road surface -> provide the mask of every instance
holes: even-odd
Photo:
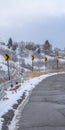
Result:
[[[65,74],[60,74],[58,75],[52,76],[45,79],[41,82],[36,87],[32,92],[29,98],[29,100],[25,107],[24,108],[22,112],[22,109],[20,109],[19,113],[16,118],[18,119],[18,123],[17,121],[15,130],[65,130]]]

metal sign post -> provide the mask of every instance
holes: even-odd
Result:
[[[10,74],[9,65],[9,61],[7,60],[8,72],[8,76],[10,81]]]
[[[39,76],[40,74],[40,65],[41,53],[40,47],[39,46],[37,53],[38,51],[39,61],[38,66],[39,72]]]
[[[33,59],[32,61],[32,72],[33,70]]]
[[[32,55],[32,70],[33,72],[33,67],[34,55]]]
[[[59,65],[58,67],[59,63],[59,59],[56,59],[57,69],[58,69]]]
[[[47,65],[48,60],[46,56],[44,59],[45,63],[45,69],[46,71]]]

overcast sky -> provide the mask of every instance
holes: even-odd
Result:
[[[31,41],[37,43],[44,43],[45,40],[49,40],[53,47],[65,48],[65,0],[0,0],[0,41],[8,41],[9,37],[12,37],[13,41]]]

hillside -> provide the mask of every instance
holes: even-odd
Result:
[[[42,50],[40,54],[38,54],[37,49],[33,51],[25,48],[26,47],[22,47],[22,49],[19,45],[16,50],[12,50],[12,48],[9,49],[8,46],[4,45],[0,45],[0,84],[3,80],[4,81],[8,80],[8,69],[7,62],[4,57],[5,54],[10,54],[9,67],[10,71],[10,75],[11,79],[24,75],[25,75],[26,72],[31,71],[32,71],[32,55],[34,55],[33,68],[35,70],[43,69],[45,68],[45,64],[44,60],[45,56],[46,56],[48,61],[47,66],[47,68],[56,68],[56,64],[55,59],[56,59],[55,55],[54,57],[48,56],[50,55],[44,55],[43,51]],[[59,67],[64,68],[65,64],[65,59],[61,59],[63,58],[59,59],[60,60],[60,64]]]

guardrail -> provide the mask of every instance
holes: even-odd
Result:
[[[4,90],[2,89],[0,89],[0,101],[1,99],[5,94]]]
[[[17,79],[10,80],[0,85],[0,100],[5,94],[4,88],[5,90],[6,88],[14,86],[16,84],[21,82],[21,78],[17,78]]]

